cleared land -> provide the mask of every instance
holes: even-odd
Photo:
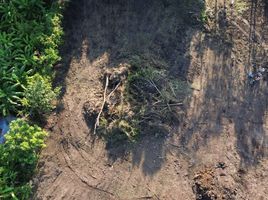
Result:
[[[42,153],[42,158],[39,164],[40,173],[35,177],[36,189],[34,199],[90,199],[95,200],[126,199],[174,199],[178,200],[195,199],[266,199],[268,189],[267,128],[268,124],[267,113],[267,80],[263,80],[256,86],[250,87],[247,80],[247,74],[251,69],[252,62],[267,67],[266,57],[267,47],[267,19],[265,13],[265,5],[260,1],[250,1],[232,9],[227,1],[206,1],[207,14],[202,16],[208,21],[204,28],[201,23],[202,6],[186,1],[165,0],[161,1],[123,0],[119,1],[89,0],[71,2],[65,13],[65,43],[62,49],[63,60],[58,69],[57,84],[63,85],[64,91],[58,111],[49,120],[47,127],[51,132],[47,147]],[[113,145],[103,138],[92,135],[94,122],[87,114],[91,111],[100,110],[103,101],[104,79],[103,74],[109,69],[116,69],[125,66],[131,65],[134,57],[158,70],[165,70],[167,80],[180,79],[191,83],[191,94],[183,99],[183,106],[172,110],[172,121],[166,120],[162,116],[153,118],[150,122],[158,124],[145,130],[136,143],[120,142]],[[110,93],[116,85],[108,89]],[[119,92],[124,86],[120,84]],[[137,106],[132,103],[131,107]]]

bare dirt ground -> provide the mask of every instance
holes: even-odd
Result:
[[[161,1],[123,0],[119,1],[105,0],[83,0],[71,2],[65,13],[65,42],[62,49],[63,62],[57,68],[57,83],[63,86],[62,100],[57,112],[49,118],[47,128],[51,133],[47,143],[47,147],[43,150],[39,164],[39,171],[34,180],[36,191],[33,199],[63,199],[122,200],[139,199],[184,200],[201,199],[206,200],[223,199],[268,200],[268,170],[267,147],[268,142],[267,83],[264,79],[257,85],[250,87],[247,80],[247,73],[251,70],[252,62],[261,65],[266,65],[267,35],[268,26],[265,14],[265,8],[261,1],[249,1],[247,10],[241,15],[231,8],[228,1],[207,1],[208,23],[204,29],[197,20],[202,8],[190,5],[190,1],[165,0]],[[85,112],[85,105],[98,110],[101,106],[104,85],[101,79],[105,69],[128,63],[129,55],[140,54],[165,63],[172,75],[185,78],[192,86],[192,94],[184,108],[184,114],[179,123],[172,123],[163,135],[152,134],[144,135],[135,145],[121,144],[109,147],[104,140],[92,136],[93,122],[87,119]]]

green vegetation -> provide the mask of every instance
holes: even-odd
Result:
[[[0,146],[0,199],[29,199],[30,191],[31,191],[29,183],[28,183],[35,169],[38,158],[38,153],[41,148],[45,146],[44,140],[47,135],[47,133],[40,128],[36,126],[31,126],[24,120],[19,119],[10,123],[10,130],[6,137],[6,142]]]
[[[249,7],[248,2],[246,2],[242,0],[236,0],[235,3],[235,10],[236,10],[238,14],[242,14],[243,13],[247,10],[249,9]]]
[[[51,112],[55,107],[55,105],[51,102],[56,99],[59,93],[59,88],[57,88],[53,90],[51,82],[49,78],[43,77],[38,74],[34,74],[36,75],[27,78],[27,87],[25,88],[24,95],[25,96],[22,101],[22,104],[25,108],[27,112],[28,113],[32,116],[42,116],[47,113]]]
[[[167,71],[168,70],[149,66],[143,66],[136,69],[129,75],[128,80],[127,91],[128,97],[130,101],[141,102],[142,105],[149,105],[153,104],[156,105],[158,104],[167,105],[176,103],[180,103],[184,100],[186,96],[190,94],[190,88],[187,82],[171,76],[167,74]]]
[[[43,117],[43,115],[49,113],[55,106],[55,102],[60,89],[52,89],[53,69],[53,65],[60,60],[58,49],[63,32],[61,26],[61,9],[58,1],[32,0],[0,0],[0,103],[0,117],[4,117],[10,114],[17,115],[36,116]],[[44,140],[47,134],[36,126],[31,126],[25,121],[19,119],[12,122],[10,126],[10,130],[5,136],[6,142],[0,145],[0,199],[28,199],[31,192],[31,187],[29,183],[35,170],[39,151],[44,145]]]
[[[202,10],[200,14],[200,19],[203,24],[204,24],[208,21],[208,17],[206,9],[202,9]]]
[[[102,135],[109,143],[113,144],[120,141],[124,141],[135,142],[137,138],[139,135],[139,129],[137,128],[138,126],[139,125],[135,124],[135,120],[131,120],[131,122],[124,119],[118,119],[112,120],[109,124],[108,120],[103,117],[100,120],[100,124],[99,131],[101,131]]]
[[[38,73],[43,76],[52,76],[52,67],[54,63],[60,60],[57,49],[60,42],[62,31],[60,24],[61,16],[59,13],[59,7],[56,3],[52,4],[48,4],[41,0],[30,1],[26,0],[21,0],[3,1],[0,1],[0,61],[1,65],[0,70],[0,111],[3,116],[23,110],[23,105],[21,104],[21,100],[24,96],[24,88],[27,87],[27,77]]]

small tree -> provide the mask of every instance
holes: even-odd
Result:
[[[26,112],[30,113],[31,116],[37,116],[47,114],[52,111],[55,107],[55,102],[60,90],[60,88],[53,89],[52,86],[51,80],[42,76],[38,74],[33,75],[35,76],[28,77],[27,81],[27,85],[24,92],[24,96],[25,96],[22,101],[22,105],[26,108]]]

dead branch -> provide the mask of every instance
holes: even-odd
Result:
[[[153,106],[158,105],[156,104],[163,102],[159,100],[158,100],[151,105]]]
[[[171,90],[175,98],[177,96],[173,87],[172,88],[172,84],[169,84]]]
[[[157,91],[160,95],[161,96],[164,98],[163,94],[161,92],[156,85],[152,79],[149,79],[148,82],[153,86],[154,86]]]
[[[109,99],[113,93],[117,90],[121,83],[121,81],[120,81],[113,90],[107,97],[107,100],[109,100]]]
[[[162,93],[158,88],[152,79],[149,79],[149,81],[155,88],[163,99],[166,101],[166,99],[164,95]],[[171,112],[171,109],[168,103],[166,105]]]
[[[104,88],[103,100],[101,108],[99,113],[96,119],[95,125],[94,126],[94,130],[93,134],[95,135],[96,134],[96,130],[99,125],[99,121],[105,105],[106,101],[107,97],[106,99],[108,84],[109,86],[109,77],[107,74],[106,78],[105,89]]]
[[[147,188],[149,192],[153,193],[153,198],[154,196],[157,200],[161,200],[160,199],[157,194],[150,189],[147,183]]]
[[[153,196],[145,196],[137,198],[138,199],[153,199]]]
[[[167,107],[174,106],[182,106],[185,104],[181,103],[175,103],[171,104],[166,104],[162,105],[164,104],[158,105],[152,105],[155,107],[164,107],[169,106]]]

